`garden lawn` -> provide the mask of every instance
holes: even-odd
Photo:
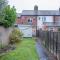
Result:
[[[16,49],[7,53],[5,54],[7,55],[5,55],[1,57],[0,56],[0,60],[38,60],[38,57],[35,46],[35,42],[33,38],[23,38],[23,40],[18,44],[15,45],[17,46]]]

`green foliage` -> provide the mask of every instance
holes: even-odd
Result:
[[[16,45],[16,49],[12,51],[8,52],[8,53],[1,57],[0,56],[0,60],[39,60],[38,57],[39,59],[36,49],[36,45],[35,47],[36,41],[35,43],[34,39],[30,38],[23,38],[22,42]]]
[[[7,5],[7,0],[0,0],[0,25],[2,25],[2,20],[4,20],[4,15],[3,11],[4,9]]]
[[[21,41],[22,37],[23,34],[21,33],[19,29],[15,28],[14,28],[12,32],[13,33],[11,33],[9,38],[10,42],[10,43],[14,44],[12,43],[16,43],[20,41]]]
[[[0,41],[0,49],[4,48],[6,46],[2,44],[2,41]]]
[[[12,9],[9,5],[6,7],[5,8],[3,11],[4,15],[4,20],[2,22],[4,27],[6,27],[6,28],[11,26],[15,23],[16,17],[16,10],[13,6]]]
[[[7,6],[7,0],[0,0],[0,10],[1,12],[4,8],[5,7]]]

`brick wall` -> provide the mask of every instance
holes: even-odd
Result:
[[[55,16],[55,22],[60,22],[60,16]]]
[[[32,25],[36,25],[36,20],[35,16],[22,16],[19,18],[17,18],[16,23],[19,24],[25,24],[23,25],[27,24],[25,25],[29,24],[28,21],[29,18],[33,19],[32,20]]]

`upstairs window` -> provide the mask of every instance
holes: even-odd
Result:
[[[28,24],[32,24],[32,19],[30,17],[28,20]]]
[[[30,22],[30,19],[28,19],[28,22]]]
[[[44,15],[42,18],[43,23],[44,22],[46,21],[46,17]]]
[[[40,21],[40,16],[39,19]]]
[[[32,21],[31,17],[29,20],[28,18],[28,22],[32,22]]]

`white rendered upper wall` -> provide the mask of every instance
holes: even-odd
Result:
[[[53,16],[38,16],[37,19],[37,24],[38,28],[43,28],[43,22],[53,22]]]

